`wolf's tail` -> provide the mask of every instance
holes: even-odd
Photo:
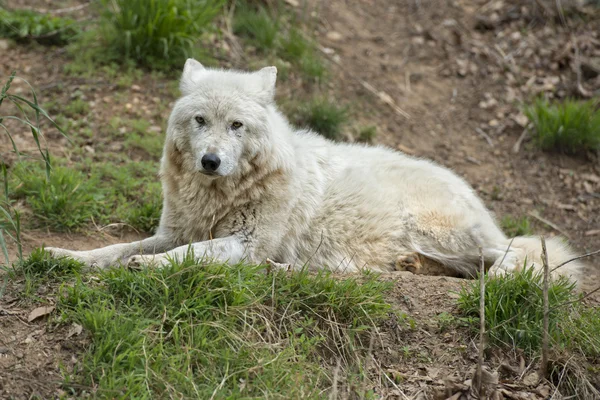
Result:
[[[549,266],[551,271],[558,267],[552,274],[554,276],[568,276],[572,281],[580,282],[583,277],[584,263],[578,260],[571,261],[563,265],[562,264],[577,257],[566,242],[561,237],[546,238],[546,246]],[[520,237],[515,237],[512,241],[511,247],[523,251],[527,266],[531,266],[533,263],[534,268],[542,270],[543,264],[541,256],[542,252],[541,238],[533,236],[522,236]]]

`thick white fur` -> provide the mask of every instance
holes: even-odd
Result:
[[[50,250],[59,255],[67,254],[93,265],[104,267],[126,260],[131,264],[150,263],[163,264],[171,257],[183,257],[192,246],[195,255],[236,263],[241,260],[257,263],[267,260],[299,266],[306,265],[343,271],[355,271],[359,269],[393,270],[398,260],[415,253],[438,262],[464,275],[473,275],[477,270],[480,246],[490,271],[497,274],[520,269],[526,261],[539,268],[541,249],[538,238],[516,238],[511,245],[479,198],[467,183],[448,169],[386,148],[334,143],[312,132],[292,128],[274,104],[276,69],[271,67],[252,73],[207,69],[194,60],[187,60],[181,82],[182,96],[176,104],[170,117],[161,165],[164,205],[159,228],[155,236],[139,242],[115,245],[90,251]],[[573,257],[571,252],[560,239],[548,239],[549,262],[553,267]],[[209,152],[219,155],[221,163],[216,175],[206,175],[200,160]],[[582,265],[574,261],[556,272],[578,278]],[[238,130],[231,127],[235,120],[243,124]],[[197,122],[198,115],[207,122],[203,125]]]

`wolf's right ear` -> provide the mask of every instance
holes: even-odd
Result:
[[[206,72],[206,68],[202,64],[196,60],[192,58],[188,58],[184,66],[183,72],[180,81],[180,90],[183,95],[187,95],[191,93],[195,84],[200,76],[205,72]]]

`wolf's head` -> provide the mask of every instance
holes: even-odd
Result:
[[[180,83],[182,96],[177,102],[170,117],[167,133],[166,156],[169,150],[176,153],[182,167],[187,171],[194,171],[205,175],[208,179],[230,176],[248,169],[254,161],[274,146],[271,117],[276,113],[273,104],[277,71],[275,67],[268,67],[252,73],[204,68],[197,60],[187,59]]]

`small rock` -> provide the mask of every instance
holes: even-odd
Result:
[[[334,31],[330,31],[326,33],[326,38],[333,41],[339,41],[343,39],[343,35],[338,32]]]
[[[141,87],[137,85],[135,85],[135,84],[131,86],[131,90],[134,91],[139,92],[141,91]]]
[[[8,50],[10,46],[10,42],[7,40],[0,40],[0,50]]]

